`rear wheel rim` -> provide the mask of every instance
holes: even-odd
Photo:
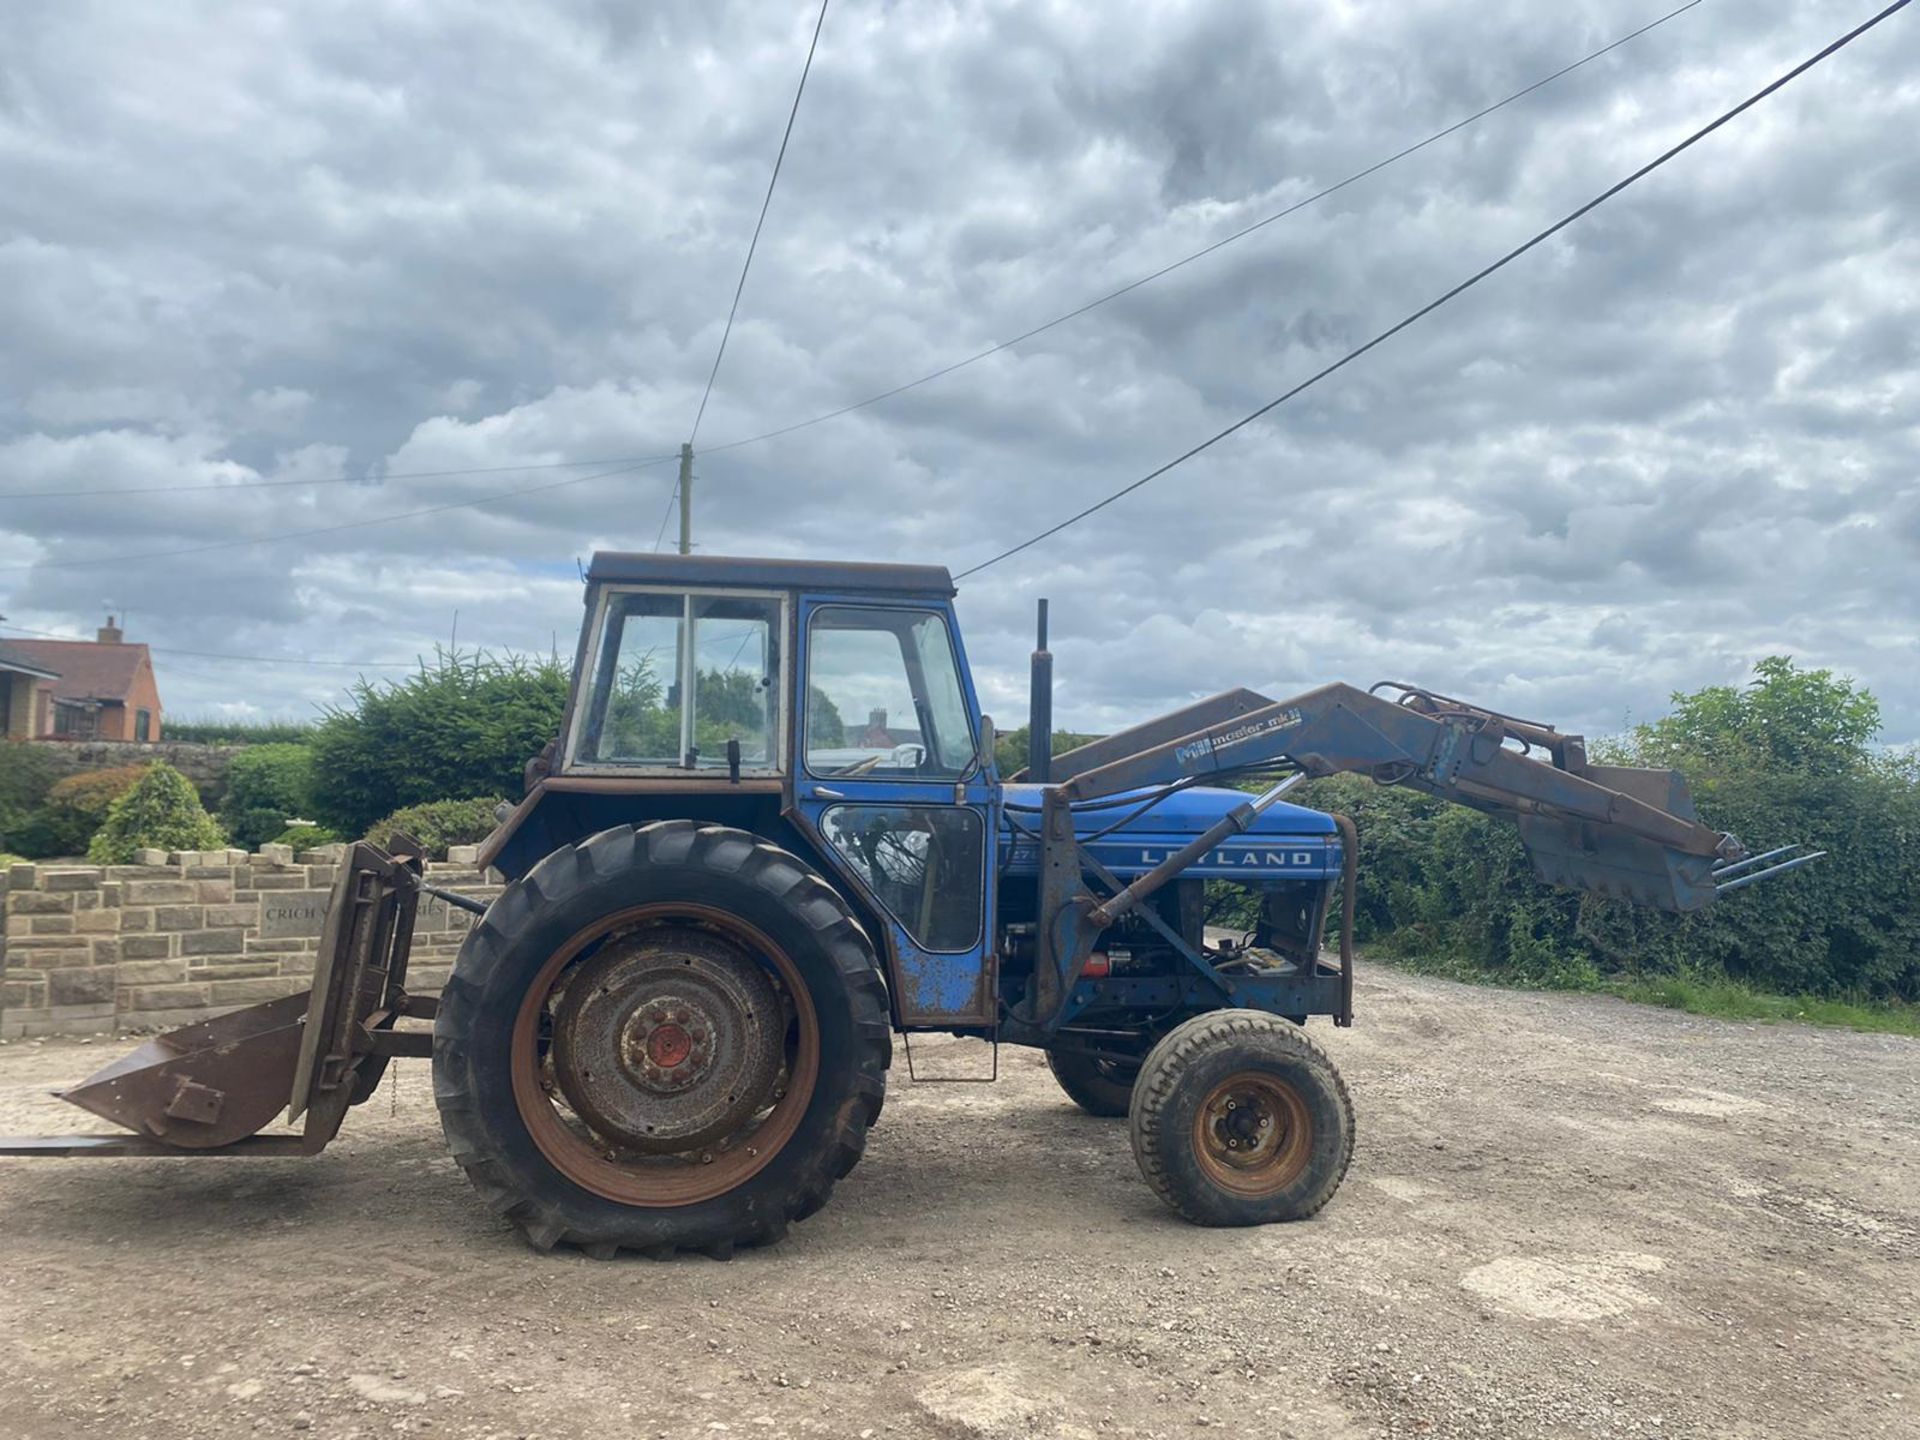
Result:
[[[793,1138],[817,1088],[821,1047],[818,1017],[806,984],[792,958],[763,932],[732,914],[696,904],[656,904],[618,911],[577,934],[542,966],[520,1003],[510,1042],[510,1073],[514,1103],[531,1139],[546,1160],[576,1185],[613,1203],[643,1208],[667,1208],[701,1203],[734,1190],[765,1168]],[[606,1049],[567,1041],[566,1023],[579,1032],[584,1004],[576,995],[570,1017],[561,1015],[571,984],[599,960],[602,979],[609,972],[605,957],[625,941],[642,957],[650,930],[708,937],[716,971],[705,987],[682,983],[675,989],[682,1003],[655,1020],[659,981],[633,995],[639,1012],[620,1033],[633,1094],[625,1104],[605,1074],[578,1073],[588,1052],[604,1060]],[[765,1065],[725,1067],[708,1055],[692,1056],[694,1028],[712,1040],[728,1019],[727,1008],[775,992],[785,1008],[782,1061],[764,1094],[743,1096],[745,1120],[721,1134],[710,1132],[742,1106],[717,1108],[718,1119],[703,1127],[680,1118],[682,1149],[647,1151],[643,1127],[635,1123],[652,1100],[672,1105],[736,1078],[764,1077]],[[720,983],[728,952],[759,968],[760,976],[741,974],[735,986]],[[590,1017],[589,1032],[606,1034],[605,1017]]]
[[[1212,1087],[1195,1113],[1193,1147],[1201,1169],[1215,1185],[1241,1196],[1266,1197],[1284,1190],[1296,1182],[1308,1167],[1313,1150],[1314,1128],[1311,1111],[1296,1085],[1265,1071],[1247,1070],[1234,1073]]]

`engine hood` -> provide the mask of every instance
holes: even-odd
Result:
[[[1194,786],[1174,793],[1116,834],[1149,834],[1157,837],[1197,835],[1252,798],[1247,792],[1219,787]],[[1329,814],[1279,801],[1257,819],[1248,835],[1328,835],[1337,829]],[[1075,828],[1083,835],[1094,833],[1123,818],[1130,803],[1145,803],[1157,790],[1147,789],[1114,797],[1097,809],[1081,808]],[[1002,799],[1031,829],[1036,825],[1044,787],[1036,784],[1005,784]]]
[[[1147,872],[1251,798],[1246,792],[1218,787],[1191,787],[1167,797],[1144,814],[1108,834],[1101,833],[1129,815],[1129,804],[1142,804],[1158,792],[1150,788],[1113,799],[1122,802],[1077,812],[1076,829],[1091,856],[1125,879]],[[1339,876],[1344,851],[1333,819],[1322,812],[1278,802],[1256,819],[1252,828],[1215,846],[1183,872],[1186,878],[1249,881],[1325,881]],[[1038,825],[1043,786],[1010,783],[1004,787],[1002,869],[1009,876],[1039,873]]]

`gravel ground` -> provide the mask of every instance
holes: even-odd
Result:
[[[408,1061],[326,1155],[310,1160],[0,1161],[0,1436],[37,1440],[300,1433],[328,1440],[422,1431],[451,1437],[966,1436],[1920,1436],[1920,1041],[1833,1031],[1736,1025],[1586,997],[1481,990],[1368,967],[1353,1031],[1314,1025],[1351,1083],[1360,1144],[1343,1192],[1311,1223],[1246,1231],[1196,1230],[1165,1212],[1136,1175],[1123,1122],[1089,1120],[1067,1105],[1034,1053],[1006,1050],[997,1086],[909,1084],[903,1063],[863,1164],[786,1244],[725,1263],[534,1255],[481,1209],[442,1149],[424,1064]],[[0,1130],[71,1131],[83,1117],[43,1095],[120,1048],[62,1040],[0,1047]],[[920,1072],[985,1074],[985,1048],[951,1040],[914,1046]]]

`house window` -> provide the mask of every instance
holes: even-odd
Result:
[[[136,711],[135,736],[136,741],[143,743],[149,742],[151,735],[151,712],[144,707]]]
[[[98,712],[96,707],[68,703],[56,701],[54,708],[54,733],[57,737],[80,740],[98,738]]]

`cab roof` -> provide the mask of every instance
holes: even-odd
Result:
[[[586,578],[591,582],[677,586],[701,586],[782,589],[839,593],[853,592],[948,598],[957,593],[947,567],[894,564],[620,552],[595,552]]]

